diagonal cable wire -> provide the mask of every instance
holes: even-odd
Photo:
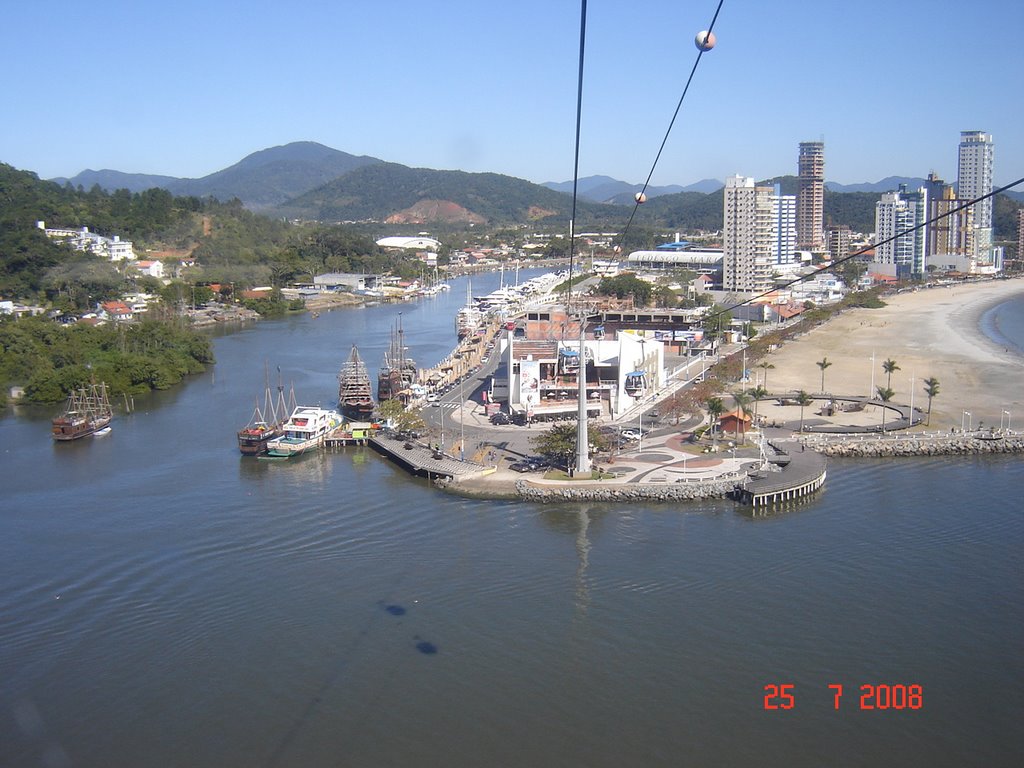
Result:
[[[627,234],[639,207],[641,199],[649,185],[687,93],[705,50],[698,46],[698,52],[690,73],[662,141],[648,175],[640,191],[636,196],[634,205],[629,218],[620,238],[620,244],[624,242]],[[712,33],[723,4],[724,0],[719,0],[718,4],[710,24],[707,29],[708,36]]]
[[[571,311],[572,285],[574,266],[575,244],[575,225],[578,195],[577,190],[578,184],[579,162],[584,66],[584,59],[586,31],[587,0],[581,0],[581,12],[579,54],[577,95],[573,185],[571,218],[569,224],[569,277],[567,290],[568,296],[567,309]]]
[[[785,289],[798,283],[810,280],[823,272],[832,271],[837,266],[864,254],[870,250],[889,243],[975,205],[1024,183],[1024,177],[993,190],[986,194],[965,202],[941,214],[899,232],[876,243],[868,245],[807,274],[791,280],[714,313],[710,313],[704,318],[712,319],[753,302],[777,291]]]

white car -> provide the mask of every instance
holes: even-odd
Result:
[[[425,398],[426,402],[436,402],[440,397],[435,393],[428,393]]]
[[[637,429],[625,429],[620,432],[621,437],[631,440],[638,440],[642,437],[648,434],[646,430],[642,431]]]

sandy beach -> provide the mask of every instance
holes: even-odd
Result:
[[[925,410],[927,402],[923,381],[931,376],[939,380],[940,390],[932,405],[931,429],[950,429],[968,418],[974,425],[999,426],[1009,410],[1015,428],[1024,427],[1024,358],[989,341],[979,328],[980,317],[987,309],[1024,292],[1024,280],[1012,279],[928,289],[884,297],[885,308],[851,310],[774,351],[764,360],[776,367],[766,371],[754,366],[752,374],[762,379],[767,372],[767,388],[774,393],[801,389],[813,394],[821,391],[821,371],[815,363],[827,356],[832,365],[825,370],[825,390],[837,394],[867,395],[873,386],[885,386],[888,378],[881,365],[889,358],[899,366],[890,379],[896,402],[910,405],[913,386],[913,406]]]

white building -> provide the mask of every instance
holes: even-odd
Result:
[[[92,253],[112,261],[135,260],[132,241],[121,240],[119,236],[108,238],[92,232],[86,226],[79,229],[47,228],[44,221],[37,221],[37,227],[43,231],[48,238],[65,242],[72,246],[75,250]]]
[[[158,260],[143,260],[138,262],[133,266],[141,273],[161,280],[164,276],[164,266],[162,262]]]
[[[962,131],[959,145],[958,160],[957,195],[962,200],[970,200],[992,192],[994,156],[994,144],[992,136],[981,131]],[[976,255],[986,253],[992,244],[992,222],[993,200],[989,198],[974,205],[974,244]]]
[[[727,179],[724,192],[723,263],[722,289],[726,291],[741,293],[757,293],[771,290],[774,273],[789,271],[797,265],[796,202],[794,196],[781,196],[778,187],[756,186],[752,177],[733,176]]]
[[[410,237],[394,236],[382,238],[376,241],[376,245],[383,248],[389,248],[411,250],[428,250],[436,252],[441,247],[441,243],[435,239],[420,235],[422,236]]]
[[[924,274],[927,268],[925,250],[927,240],[924,223],[927,219],[927,193],[924,187],[915,192],[907,192],[905,185],[901,185],[900,191],[883,193],[881,200],[876,205],[876,236],[875,263],[890,268],[882,272],[902,277]],[[901,231],[907,234],[896,237]],[[912,227],[918,228],[911,232]]]

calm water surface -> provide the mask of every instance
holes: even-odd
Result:
[[[336,371],[354,341],[375,370],[400,310],[413,356],[423,365],[437,360],[453,345],[453,312],[465,299],[465,283],[457,282],[451,294],[418,304],[340,311],[267,323],[216,339],[217,366],[181,388],[138,401],[136,414],[119,416],[111,436],[70,445],[50,444],[47,411],[23,409],[0,420],[0,676],[0,765],[109,767],[392,766],[1011,766],[1024,756],[1023,578],[1024,465],[1018,458],[832,462],[825,492],[776,516],[752,519],[729,501],[688,505],[577,505],[558,507],[449,498],[362,448],[279,463],[243,460],[232,442],[262,386],[264,362],[282,369],[303,402],[334,404]],[[922,709],[860,711],[860,685],[922,685]],[[764,711],[764,686],[793,684],[794,709]],[[838,712],[829,684],[845,686]]]

